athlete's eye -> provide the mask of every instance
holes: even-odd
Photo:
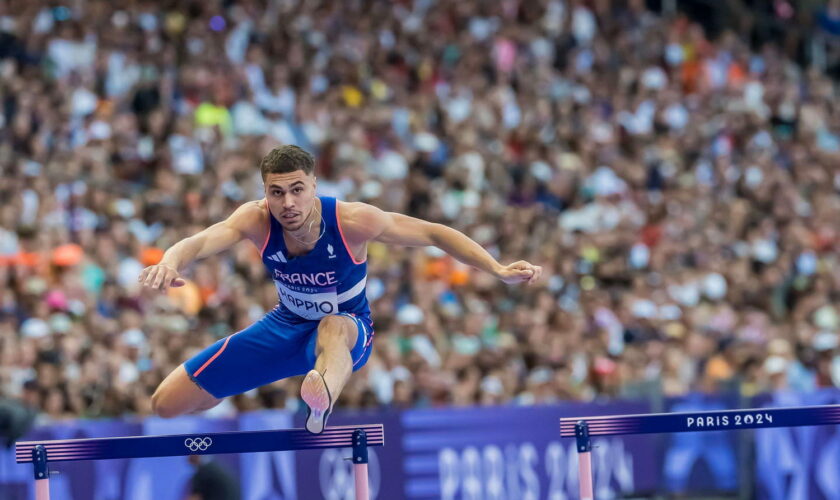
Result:
[[[298,187],[299,188],[294,188],[294,190],[293,190],[296,194],[300,194],[303,190],[302,188]]]
[[[272,190],[271,194],[274,196],[280,196],[282,193],[278,190]]]

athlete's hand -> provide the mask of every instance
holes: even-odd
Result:
[[[165,264],[158,264],[147,267],[143,270],[138,279],[142,286],[157,290],[164,291],[170,287],[179,287],[184,286],[186,282],[175,268]]]
[[[536,266],[524,261],[518,261],[503,267],[497,271],[497,277],[506,283],[511,284],[526,282],[529,284],[536,282],[542,274],[542,270],[541,266]]]

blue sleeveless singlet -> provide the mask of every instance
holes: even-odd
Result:
[[[304,255],[290,257],[284,241],[282,226],[270,214],[270,232],[262,248],[262,260],[277,288],[280,300],[279,305],[252,325],[209,346],[184,363],[187,373],[196,384],[217,398],[241,393],[286,377],[305,374],[315,366],[318,321],[328,315],[346,316],[355,322],[358,340],[350,352],[354,371],[365,365],[372,351],[374,332],[365,290],[366,278],[366,260],[356,262],[349,252],[341,232],[334,198],[323,197],[321,230],[323,234],[311,251]]]
[[[289,255],[284,239],[282,225],[270,215],[270,232],[262,252],[262,260],[278,291],[280,304],[278,312],[290,320],[318,320],[330,314],[349,313],[367,317],[370,313],[365,291],[367,272],[366,260],[356,262],[352,256],[343,236],[338,218],[336,198],[319,197],[321,202],[322,220],[319,234],[323,233],[313,249],[304,255],[294,257]]]

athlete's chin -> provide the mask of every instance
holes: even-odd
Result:
[[[303,226],[303,222],[289,223],[285,223],[281,222],[281,224],[285,230],[290,231],[295,231],[301,229]]]

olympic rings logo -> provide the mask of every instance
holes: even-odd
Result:
[[[214,443],[210,437],[199,437],[197,438],[187,438],[184,442],[185,447],[193,452],[200,451],[205,451]]]

